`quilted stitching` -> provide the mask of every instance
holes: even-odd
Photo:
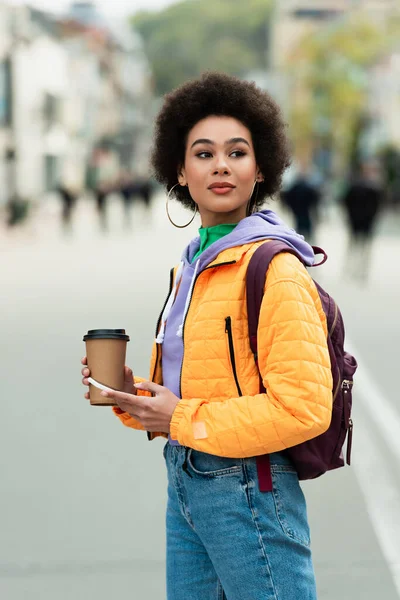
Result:
[[[245,457],[278,451],[305,441],[322,433],[329,427],[332,407],[332,379],[327,342],[326,318],[315,286],[306,270],[295,256],[288,253],[277,255],[273,260],[268,271],[258,330],[259,364],[267,394],[259,394],[259,376],[249,345],[246,305],[245,276],[249,259],[261,242],[225,251],[220,254],[215,263],[237,259],[237,264],[209,269],[200,274],[195,286],[185,326],[185,348],[182,375],[182,399],[176,407],[171,423],[171,436],[182,444],[201,451],[228,457]],[[227,316],[231,316],[237,375],[243,396],[239,398],[230,361],[225,322]],[[205,422],[207,438],[196,439],[193,426],[198,421]]]

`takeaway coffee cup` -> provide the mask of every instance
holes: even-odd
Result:
[[[87,364],[90,371],[89,386],[90,404],[97,406],[115,406],[115,402],[108,398],[101,396],[101,391],[108,388],[116,390],[122,390],[124,382],[124,368],[125,364],[127,343],[130,339],[124,329],[99,329],[95,330],[89,330],[82,340],[86,342],[86,348]]]

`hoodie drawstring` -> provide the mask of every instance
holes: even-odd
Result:
[[[164,340],[166,323],[167,320],[174,301],[177,289],[182,277],[184,265],[184,261],[181,261],[177,270],[174,285],[167,302],[162,315],[161,322],[161,327],[159,332],[155,340],[157,344],[162,344]]]
[[[183,328],[187,312],[190,304],[192,293],[196,278],[200,263],[200,260],[197,260],[194,271],[189,290],[186,299],[185,307],[184,309],[182,321],[177,331],[176,335],[181,338],[183,337]]]

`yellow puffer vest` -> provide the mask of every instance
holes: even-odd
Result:
[[[197,278],[184,328],[184,353],[181,378],[182,398],[177,405],[171,420],[171,437],[183,445],[203,452],[226,457],[249,457],[279,451],[320,435],[329,428],[332,409],[332,379],[328,349],[326,319],[317,290],[307,271],[296,257],[288,253],[279,254],[272,261],[267,273],[264,296],[260,314],[258,333],[259,365],[266,393],[259,394],[259,374],[249,345],[245,287],[245,277],[250,258],[259,245],[269,241],[261,241],[223,250]],[[155,382],[162,385],[161,346],[154,343],[149,377]],[[114,411],[125,425],[137,429],[144,428],[127,413],[115,407]],[[150,439],[163,434],[152,433]]]

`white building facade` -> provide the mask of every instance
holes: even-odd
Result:
[[[149,120],[146,115],[151,104],[150,73],[140,42],[130,27],[105,27],[99,18],[87,17],[83,23],[69,17],[55,19],[50,15],[26,6],[10,6],[0,1],[0,207],[13,197],[37,201],[47,192],[61,184],[78,193],[84,189],[87,182],[88,166],[96,148],[109,144],[116,157],[116,169],[132,169],[144,140],[148,138]]]

